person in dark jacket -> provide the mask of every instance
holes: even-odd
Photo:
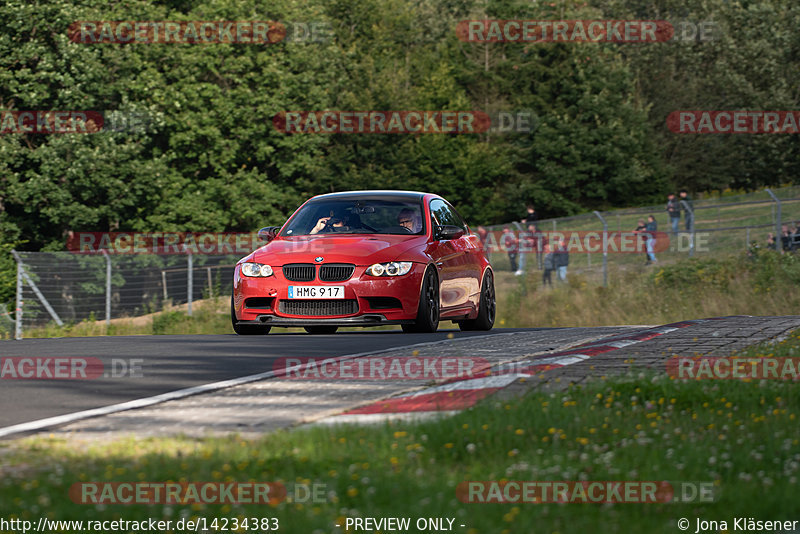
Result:
[[[769,249],[773,250],[777,250],[777,245],[775,237],[773,233],[768,233],[766,241],[766,247]]]
[[[555,264],[554,255],[549,244],[544,245],[543,276],[543,286],[550,285],[551,287],[553,286],[551,276],[552,272],[555,268]]]
[[[645,228],[646,232],[646,244],[647,264],[656,263],[656,257],[654,253],[654,248],[656,240],[657,223],[653,215],[648,215],[648,221]]]
[[[567,276],[567,269],[569,262],[569,254],[565,242],[562,238],[558,243],[554,255],[554,265],[557,271],[558,279],[563,282],[566,282]]]
[[[526,226],[530,224],[538,222],[538,215],[535,210],[535,207],[531,204],[526,204],[526,212],[521,221]]]
[[[688,195],[688,192],[684,189],[679,192],[680,201],[684,202],[688,205],[688,209],[685,209],[685,227],[686,231],[691,231],[693,227],[693,204],[691,199]]]
[[[501,236],[501,246],[506,249],[509,259],[512,272],[516,272],[518,268],[517,258],[518,256],[518,241],[516,237],[509,227],[507,226],[503,228],[503,232]]]
[[[666,210],[669,216],[670,220],[673,237],[678,233],[680,220],[681,208],[680,204],[676,198],[674,193],[670,193],[668,196],[668,201],[666,206]]]
[[[781,248],[783,252],[789,252],[793,251],[793,242],[792,235],[789,229],[789,225],[782,225],[781,232]]]

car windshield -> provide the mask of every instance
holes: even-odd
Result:
[[[290,220],[281,233],[282,236],[290,236],[324,234],[377,234],[418,235],[425,233],[420,201],[415,200],[350,198],[312,201],[304,205]]]

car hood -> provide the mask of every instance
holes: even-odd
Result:
[[[395,260],[413,261],[418,258],[400,256],[411,249],[423,248],[426,236],[384,235],[327,235],[318,236],[301,236],[285,238],[281,237],[253,252],[253,261],[273,265],[283,265],[291,263],[314,263],[317,257],[322,257],[324,263],[351,263],[364,266],[379,262]]]

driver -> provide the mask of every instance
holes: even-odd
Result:
[[[332,215],[328,217],[323,217],[318,220],[316,224],[309,233],[312,235],[320,232],[329,231],[335,231],[329,228],[341,228],[345,226],[344,218]]]
[[[360,228],[364,226],[361,221],[360,216],[356,213],[350,213],[331,210],[329,217],[324,217],[320,218],[310,232],[310,234],[337,232],[348,232],[355,228]]]

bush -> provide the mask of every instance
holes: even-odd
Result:
[[[712,259],[690,259],[662,267],[650,276],[650,282],[654,285],[661,288],[673,288],[680,289],[690,287],[704,288],[709,287],[720,289],[727,289],[737,272],[738,260],[734,258]]]
[[[773,290],[777,284],[796,286],[800,283],[800,254],[779,254],[772,250],[760,249],[754,249],[751,253],[746,268],[752,279],[753,286],[756,291],[763,292]]]
[[[189,317],[185,314],[178,311],[166,311],[158,314],[154,315],[152,323],[152,333],[155,335],[162,335],[167,333],[169,328],[183,321]]]

